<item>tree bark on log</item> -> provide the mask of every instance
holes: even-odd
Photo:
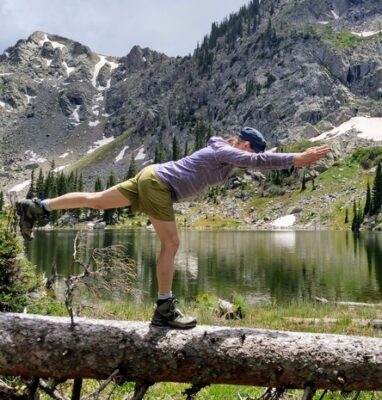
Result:
[[[382,339],[377,338],[324,334],[317,334],[256,329],[201,326],[185,331],[151,326],[145,322],[96,320],[77,318],[72,329],[69,318],[6,313],[0,313],[0,375],[32,377],[73,378],[107,379],[117,368],[125,379],[137,382],[156,382],[167,381],[203,384],[225,383],[272,387],[303,388],[342,390],[382,390]]]

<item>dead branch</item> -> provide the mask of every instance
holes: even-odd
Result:
[[[82,260],[82,255],[85,254],[86,246],[83,238],[83,234],[78,232],[74,240],[74,248],[72,257],[73,263],[81,268],[83,272],[77,275],[69,276],[65,279],[66,286],[65,295],[65,305],[71,320],[72,330],[74,327],[74,316],[73,303],[76,290],[80,287],[84,287],[94,295],[100,294],[102,292],[129,292],[132,288],[136,278],[136,263],[128,257],[127,249],[123,246],[119,245],[114,245],[99,249],[100,248],[93,249],[91,254],[87,261]]]
[[[306,386],[303,393],[302,400],[312,400],[316,391],[312,386]]]
[[[187,400],[193,400],[196,394],[202,389],[207,386],[209,385],[205,384],[195,384],[197,385],[192,385],[191,387],[186,389],[183,393],[183,394],[187,396],[186,399]]]
[[[36,395],[36,393],[38,389],[39,382],[39,378],[33,377],[30,381],[28,385],[28,396],[30,399],[34,399]]]
[[[134,395],[132,399],[133,400],[142,400],[147,391],[153,384],[154,383],[148,382],[137,382],[135,386]]]
[[[62,396],[60,392],[57,389],[53,388],[50,387],[47,382],[42,379],[40,379],[39,382],[39,387],[46,393],[54,399],[57,400],[68,400],[66,397]]]
[[[0,380],[0,399],[13,400],[28,400],[29,398],[28,396],[24,394],[19,392],[18,389],[12,387],[8,385],[4,382]]]
[[[74,379],[72,391],[71,400],[80,400],[83,381],[82,379]]]
[[[119,369],[117,369],[113,371],[113,372],[107,379],[100,383],[100,385],[95,392],[85,397],[83,400],[87,400],[91,398],[93,395],[94,399],[94,400],[98,400],[100,394],[114,378],[116,376],[120,373]]]

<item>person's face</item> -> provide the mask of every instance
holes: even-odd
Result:
[[[248,151],[248,152],[253,153],[254,151],[251,146],[250,142],[248,141],[242,141],[241,143],[240,141],[237,147],[238,148],[241,150]]]

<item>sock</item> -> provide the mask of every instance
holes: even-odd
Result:
[[[45,200],[42,200],[40,204],[41,204],[44,209],[49,212],[52,211],[49,207],[48,201],[50,200],[46,199],[43,199]]]
[[[171,290],[170,292],[166,293],[158,293],[158,302],[162,302],[172,297],[173,295]]]

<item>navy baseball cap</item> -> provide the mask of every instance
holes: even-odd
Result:
[[[238,135],[240,139],[250,142],[250,144],[253,150],[257,153],[263,153],[266,147],[266,140],[265,140],[263,135],[257,130],[251,127],[245,127]]]

